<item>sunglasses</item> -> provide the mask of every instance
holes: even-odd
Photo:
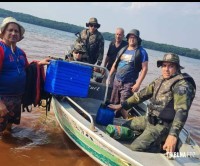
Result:
[[[74,51],[75,54],[84,54],[82,52]]]
[[[90,27],[94,27],[97,28],[97,25],[95,24],[89,24]]]

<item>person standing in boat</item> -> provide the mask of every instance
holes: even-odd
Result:
[[[149,99],[150,103],[148,105],[148,116],[135,117],[131,120],[122,125],[128,127],[133,130],[140,131],[142,134],[133,141],[131,145],[132,150],[138,151],[153,152],[162,152],[162,150],[169,152],[174,152],[175,150],[179,135],[186,122],[191,105],[195,96],[196,91],[196,87],[195,83],[193,79],[189,74],[185,73],[180,73],[183,68],[180,64],[179,56],[173,53],[166,53],[163,58],[163,60],[157,60],[157,67],[161,67],[162,75],[153,81],[147,86],[143,89],[136,93],[135,93],[125,101],[120,104],[114,105],[112,104],[107,107],[109,107],[116,110],[120,110],[122,108],[127,109],[131,108],[134,104],[137,104]]]
[[[85,61],[91,64],[96,64],[100,66],[101,66],[103,58],[104,52],[104,40],[103,36],[98,30],[99,27],[100,29],[100,25],[98,22],[97,18],[91,17],[93,18],[90,18],[88,23],[86,23],[86,29],[82,30],[80,34],[76,40],[74,44],[79,43],[83,44],[86,50],[86,52],[83,56],[83,59],[85,59]],[[94,68],[95,71],[100,71],[96,68]]]
[[[120,49],[124,47],[128,44],[127,41],[123,40],[124,36],[124,29],[122,28],[116,28],[115,34],[115,38],[114,40],[110,42],[106,58],[105,59],[104,66],[110,71],[113,64],[115,60]],[[112,86],[115,74],[113,72],[112,77],[110,80],[110,86]]]
[[[141,45],[142,39],[140,38],[140,34],[139,30],[135,29],[132,29],[126,36],[128,43],[128,45],[124,47],[119,51],[116,59],[112,66],[112,67],[109,74],[112,79],[112,75],[116,72],[113,84],[113,88],[111,96],[110,103],[117,104],[118,104],[124,101],[132,95],[133,93],[138,91],[142,82],[144,79],[148,70],[148,55],[146,51]],[[117,112],[116,117],[118,117],[122,115],[124,119],[128,119],[128,112],[123,109],[120,109],[122,110]],[[107,80],[109,84],[111,80]]]
[[[70,61],[78,61],[85,62],[83,58],[83,55],[86,51],[82,45],[78,43],[79,44],[75,44],[72,50],[69,54],[65,55],[65,60]]]
[[[26,77],[26,69],[29,65],[25,52],[20,48],[16,44],[24,38],[24,34],[25,30],[23,26],[13,17],[6,17],[2,22],[0,29],[0,38],[2,39],[0,42],[0,135],[10,133],[12,124],[20,124],[21,114],[21,108],[22,96],[25,91]],[[37,62],[38,65],[45,65],[49,64],[50,58],[46,58],[42,60]]]

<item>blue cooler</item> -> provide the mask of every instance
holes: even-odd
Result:
[[[115,115],[115,111],[111,109],[106,106],[102,106],[102,104],[98,110],[96,118],[96,122],[101,125],[107,126],[109,124],[113,124],[114,117]]]
[[[92,67],[79,64],[71,63],[65,61],[59,60],[51,60],[51,61],[47,68],[46,73],[45,85],[44,89],[48,92],[56,95],[60,95],[74,97],[87,97],[89,88],[90,80],[90,79],[92,75]]]

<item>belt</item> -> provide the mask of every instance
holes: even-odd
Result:
[[[172,121],[173,120],[169,120],[158,118],[157,116],[150,114],[148,116],[148,120],[150,124],[154,125],[158,124],[168,126]]]
[[[163,120],[158,118],[158,124],[166,126],[168,126],[172,121],[167,120]]]

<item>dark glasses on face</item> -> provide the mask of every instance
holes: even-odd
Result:
[[[82,52],[74,51],[75,54],[84,54]]]
[[[95,24],[89,24],[90,27],[94,27],[97,28],[97,25]]]

